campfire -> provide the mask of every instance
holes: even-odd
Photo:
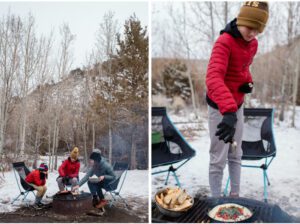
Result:
[[[279,206],[266,203],[250,199],[242,198],[195,198],[193,207],[188,211],[184,214],[179,217],[175,218],[169,217],[162,214],[157,208],[155,204],[152,205],[152,222],[159,223],[163,222],[190,223],[209,223],[214,221],[207,215],[209,210],[213,207],[219,204],[226,203],[235,203],[247,207],[253,211],[254,213],[250,220],[246,220],[249,222],[278,222],[293,222],[292,217],[288,215],[288,214],[281,210]]]
[[[77,194],[72,194],[69,190],[68,192],[61,194],[56,194],[53,198],[53,211],[60,214],[67,215],[80,215],[85,213],[91,209],[92,209],[92,197],[91,193],[81,192]]]

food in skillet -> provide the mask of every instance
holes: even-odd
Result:
[[[173,211],[185,211],[189,209],[193,205],[193,201],[191,197],[186,193],[186,191],[179,188],[167,188],[161,192],[156,194],[155,199],[158,204],[162,207]]]
[[[232,203],[228,203],[228,204],[219,205],[213,208],[208,214],[212,219],[223,222],[239,222],[245,220],[249,218],[253,215],[251,211],[247,208],[243,206],[236,204]]]

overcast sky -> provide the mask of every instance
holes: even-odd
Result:
[[[35,19],[38,33],[49,34],[52,28],[54,31],[54,37],[57,42],[59,38],[59,28],[64,22],[69,24],[72,33],[77,36],[73,45],[74,59],[72,68],[79,67],[86,64],[86,53],[91,51],[94,45],[96,32],[102,20],[104,14],[110,11],[115,12],[115,19],[117,19],[123,32],[123,24],[134,12],[139,19],[140,19],[143,26],[148,26],[148,2],[118,2],[112,1],[114,2],[0,2],[0,16],[7,15],[10,8],[10,13],[25,17],[31,12]]]

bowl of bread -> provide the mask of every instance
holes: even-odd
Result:
[[[186,192],[186,190],[176,187],[168,187],[164,189],[157,192],[155,196],[155,202],[158,209],[161,213],[167,216],[172,217],[178,217],[184,214],[185,213],[193,206],[194,202],[193,198]]]

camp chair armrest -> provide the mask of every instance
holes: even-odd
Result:
[[[32,184],[28,182],[23,178],[21,176],[22,181],[24,181],[25,185],[27,185],[28,188],[27,187],[27,191],[28,189],[33,190],[35,189],[32,185]]]
[[[112,185],[120,180],[118,180],[119,178],[121,177],[117,178],[116,178],[112,180],[107,184],[108,186]]]

